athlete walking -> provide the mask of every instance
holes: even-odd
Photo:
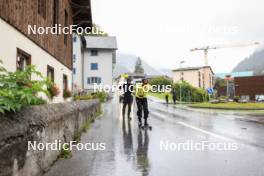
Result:
[[[137,114],[140,128],[142,125],[142,117],[144,114],[144,126],[148,126],[148,117],[149,113],[148,106],[147,93],[149,90],[148,80],[147,79],[143,79],[142,82],[142,84],[138,85],[135,86],[135,92],[137,108]]]
[[[127,110],[128,119],[132,120],[131,119],[131,115],[130,117],[131,111],[131,106],[133,102],[133,95],[132,97],[133,90],[133,86],[131,82],[131,78],[128,77],[126,83],[122,85],[123,91],[124,91],[123,104],[122,113],[124,117],[125,115],[127,105],[128,107],[128,112]]]

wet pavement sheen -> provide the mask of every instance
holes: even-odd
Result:
[[[121,116],[121,106],[115,98],[114,100],[104,104],[104,114],[94,122],[92,126],[87,133],[82,135],[81,143],[94,142],[101,142],[106,143],[106,150],[102,151],[72,151],[73,157],[70,159],[61,159],[44,175],[49,176],[133,176],[173,176],[177,175],[184,176],[203,176],[207,175],[222,176],[264,176],[264,125],[261,123],[255,123],[248,120],[244,120],[236,115],[226,115],[215,113],[210,113],[196,112],[164,105],[153,101],[149,101],[149,106],[150,114],[149,121],[153,128],[152,130],[142,130],[138,128],[135,112],[136,108],[134,103],[133,110],[134,112],[131,121]],[[161,150],[160,146],[161,142],[178,143],[188,141],[196,142],[207,141],[213,143],[234,142],[238,144],[238,150],[234,151],[213,151],[209,150],[199,151],[193,151]]]

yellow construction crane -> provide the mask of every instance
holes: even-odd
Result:
[[[227,45],[211,46],[207,46],[199,48],[194,48],[190,50],[191,52],[198,51],[204,51],[205,66],[208,66],[208,50],[215,49],[230,48],[241,47],[245,47],[254,45],[258,45],[261,43],[257,42],[253,42],[255,43],[243,44],[239,44]]]

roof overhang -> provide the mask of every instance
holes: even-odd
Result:
[[[81,27],[85,28],[88,27],[92,27],[92,17],[91,4],[90,0],[70,0],[70,3],[72,8],[73,14],[72,16],[73,20],[73,24],[79,26],[77,27]]]
[[[86,49],[98,49],[111,50],[115,50],[119,49],[117,47],[117,42],[116,37],[110,36],[104,37],[106,36],[85,36],[84,39],[85,37],[86,45]]]
[[[211,67],[212,66],[203,66],[201,67],[192,67],[180,68],[172,70],[172,72],[187,71],[199,70],[202,69],[209,68],[214,75],[214,73]]]

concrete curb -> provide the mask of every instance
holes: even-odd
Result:
[[[195,106],[189,105],[191,106],[187,106],[190,108],[201,109],[209,109],[224,110],[233,110],[237,111],[250,110],[264,110],[264,108],[228,108],[214,107],[201,107]]]

